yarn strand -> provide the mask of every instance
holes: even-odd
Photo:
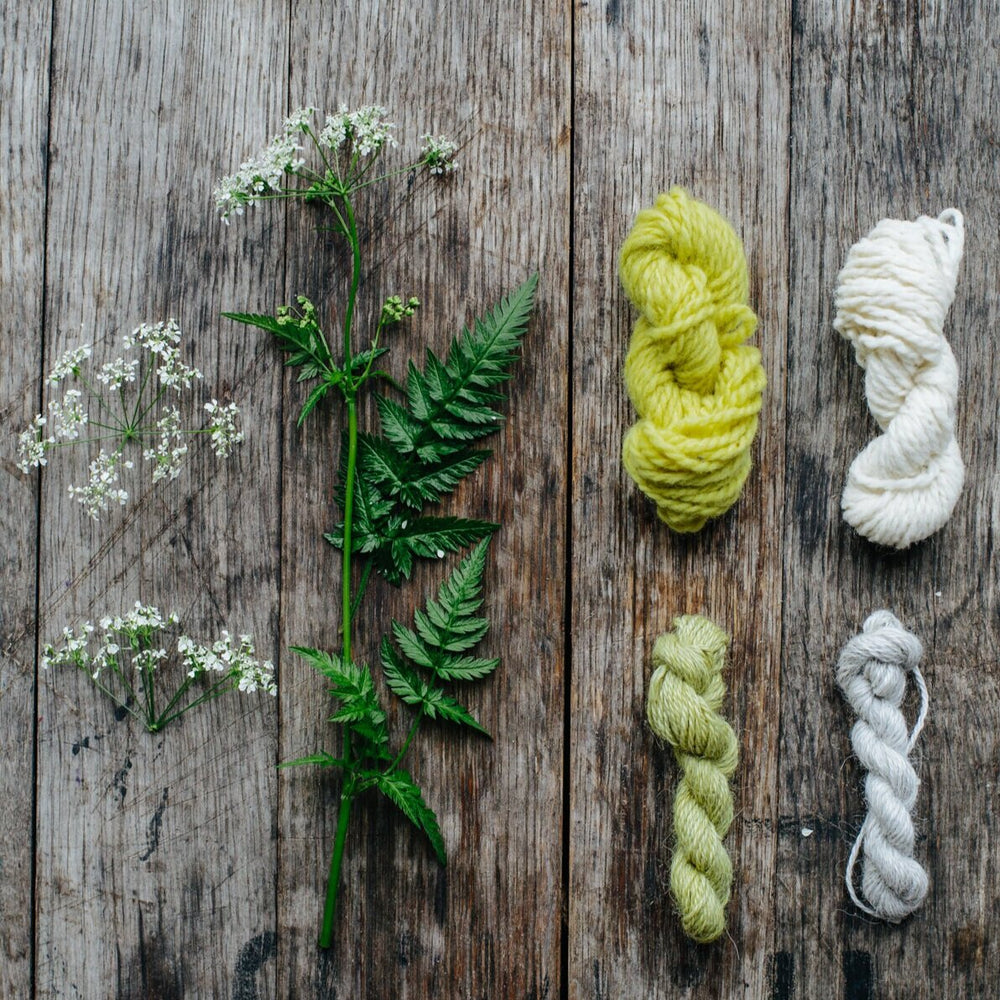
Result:
[[[924,725],[928,710],[928,691],[918,665],[922,650],[919,640],[888,611],[876,611],[865,621],[862,633],[852,638],[841,653],[837,669],[837,682],[859,717],[850,734],[856,754],[868,771],[865,781],[865,795],[869,810],[850,851],[844,880],[851,900],[864,914],[898,923],[921,905],[929,888],[926,872],[913,857],[915,837],[911,816],[920,783],[908,758]],[[920,694],[920,707],[913,728],[908,732],[900,708],[909,671]],[[854,875],[857,861],[863,855],[861,886],[866,902],[856,892]]]
[[[944,320],[953,300],[964,243],[964,219],[957,209],[948,209],[935,219],[923,215],[913,222],[885,219],[851,249],[836,284],[834,328],[853,345],[858,364],[866,370],[865,389],[869,409],[883,431],[852,461],[842,495],[844,519],[870,541],[902,549],[938,531],[950,517],[963,487],[964,467],[954,432],[959,370],[943,331]]]
[[[628,392],[639,418],[623,438],[623,466],[642,491],[656,503],[658,516],[677,532],[699,531],[708,519],[725,513],[737,500],[751,467],[750,448],[756,435],[765,379],[759,351],[744,342],[754,334],[758,319],[748,305],[747,260],[738,236],[719,214],[678,187],[659,196],[654,207],[640,211],[621,251],[619,273],[623,289],[640,314],[633,330],[624,372]]]
[[[671,866],[671,890],[686,934],[702,944],[716,940],[725,931],[725,908],[730,896],[733,877],[732,864],[722,842],[733,820],[733,796],[728,782],[737,767],[738,749],[734,731],[719,713],[726,690],[722,675],[728,636],[712,622],[700,616],[683,616],[674,620],[674,631],[661,635],[655,642],[652,655],[654,670],[650,679],[647,700],[647,718],[654,733],[671,744],[682,773],[675,796],[673,814],[675,844]]]

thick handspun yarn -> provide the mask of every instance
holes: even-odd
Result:
[[[867,914],[898,923],[921,905],[928,891],[928,875],[913,856],[915,835],[911,816],[920,783],[908,757],[923,726],[927,711],[927,690],[918,666],[922,651],[921,642],[887,610],[875,611],[865,622],[862,633],[852,638],[841,652],[837,668],[837,682],[859,717],[851,732],[854,751],[867,771],[865,790],[868,812],[850,854],[845,880],[852,901]],[[917,719],[910,733],[900,709],[909,670],[922,697]],[[857,896],[854,885],[854,866],[863,851],[861,889],[868,906]]]
[[[858,363],[866,370],[865,389],[869,408],[884,433],[870,443],[852,462],[841,499],[845,520],[872,542],[903,549],[941,529],[951,515],[963,485],[964,467],[954,433],[959,371],[942,331],[946,314],[953,300],[964,241],[963,216],[955,209],[948,209],[935,219],[923,215],[914,221],[881,220],[870,234],[852,247],[837,282],[835,329],[853,344]]]
[[[751,467],[750,448],[757,430],[765,378],[758,350],[744,343],[756,330],[757,318],[748,305],[747,263],[739,237],[720,215],[679,188],[659,196],[654,207],[640,211],[620,254],[620,278],[626,294],[641,314],[634,327],[625,367],[625,383],[640,420],[625,434],[622,463],[642,491],[656,503],[659,516],[676,532],[698,531],[708,519],[723,514],[735,503]]]
[[[726,691],[722,676],[728,636],[714,624],[700,615],[675,618],[673,631],[657,638],[652,655],[654,670],[648,687],[647,714],[652,731],[671,744],[683,773],[674,800],[673,812],[675,845],[671,868],[671,891],[680,913],[685,933],[703,944],[715,940],[725,931],[725,908],[730,896],[733,875],[731,862],[722,841],[733,819],[733,800],[729,782],[738,762],[737,740],[731,727],[718,713]]]

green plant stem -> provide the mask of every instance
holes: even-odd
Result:
[[[166,709],[154,722],[149,731],[156,732],[191,709],[206,702],[214,699],[232,689],[231,677],[227,674],[207,691],[194,700],[168,715]]]
[[[361,254],[355,217],[350,200],[345,197],[344,201],[347,225],[347,231],[346,235],[352,250],[352,276],[348,299],[344,317],[344,352],[345,370],[350,371],[350,364],[353,352],[351,335],[352,331],[353,316],[361,274]],[[353,390],[355,385],[348,374],[349,387]]]
[[[94,685],[117,705],[135,718],[144,725],[148,724],[146,718],[129,706],[127,702],[120,699],[107,687],[94,677],[84,668],[80,668],[83,672],[87,673]]]
[[[347,396],[348,428],[348,452],[345,488],[344,519],[344,543],[342,553],[342,577],[341,581],[342,613],[341,625],[342,637],[342,653],[345,663],[351,660],[351,622],[352,616],[351,583],[353,513],[354,490],[356,477],[358,434],[358,426],[356,401],[352,390]]]
[[[156,366],[150,358],[145,368],[136,396],[136,404],[130,418],[127,411],[124,414],[128,426],[133,427],[137,424],[142,403],[142,397],[153,371]]]
[[[354,213],[349,200],[344,198],[347,221],[346,235],[352,249],[352,276],[348,301],[345,312],[343,332],[344,370],[348,373],[342,385],[347,409],[348,429],[348,450],[344,500],[344,541],[341,566],[341,616],[342,656],[345,663],[351,660],[352,605],[351,592],[352,541],[354,493],[357,468],[358,430],[356,397],[357,385],[350,375],[352,356],[352,327],[354,310],[361,273],[361,255]],[[350,778],[346,778],[341,795],[336,838],[331,863],[319,946],[324,949],[330,946],[339,886],[340,873],[354,788]],[[342,756],[345,773],[350,775],[354,764],[349,732],[345,730]]]
[[[390,766],[385,769],[385,773],[388,774],[395,770],[404,758],[425,714],[422,705],[414,718],[403,744],[400,750]]]
[[[322,926],[318,944],[321,949],[328,949],[332,942],[333,923],[335,919],[339,876],[345,845],[353,793],[346,785],[341,797],[337,828],[332,858]]]
[[[350,619],[352,622],[356,615],[365,592],[373,569],[373,562],[369,558],[364,564],[361,577],[356,594],[353,599],[350,612]]]

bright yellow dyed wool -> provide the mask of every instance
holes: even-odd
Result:
[[[737,766],[738,750],[735,733],[719,713],[726,690],[722,675],[728,638],[714,623],[698,615],[675,618],[673,631],[657,638],[652,655],[654,670],[650,680],[647,701],[647,716],[653,732],[670,743],[683,773],[674,800],[674,849],[671,867],[671,891],[679,911],[685,933],[699,943],[715,941],[725,931],[725,908],[730,896],[734,872],[722,841],[733,819],[733,797],[728,783]]]
[[[656,503],[659,515],[674,531],[693,532],[731,507],[738,498],[751,466],[750,448],[756,434],[765,378],[758,350],[744,343],[756,331],[757,317],[749,307],[746,258],[739,237],[719,214],[678,187],[658,198],[655,206],[640,212],[622,248],[619,272],[624,290],[641,315],[634,328],[625,367],[626,388],[640,419],[626,434],[623,444],[623,465],[642,491]]]

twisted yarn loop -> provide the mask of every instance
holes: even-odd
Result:
[[[709,518],[724,514],[738,498],[751,466],[750,448],[757,431],[762,392],[766,381],[758,350],[744,343],[756,330],[757,317],[749,307],[747,267],[742,245],[732,227],[716,212],[678,187],[659,196],[654,207],[641,211],[621,250],[619,274],[624,290],[641,315],[634,326],[624,372],[628,392],[640,419],[628,430],[623,443],[623,464],[640,489],[656,503],[658,515],[675,531],[697,532]]]
[[[954,433],[959,374],[953,353],[941,330],[953,299],[964,243],[964,222],[960,211],[948,209],[935,219],[923,215],[914,221],[881,220],[870,234],[852,247],[836,284],[834,328],[853,345],[858,363],[866,370],[865,389],[869,408],[884,433],[869,443],[851,464],[842,497],[844,519],[871,541],[902,549],[938,531],[949,520],[962,488],[965,470]]]
[[[855,753],[867,771],[865,790],[868,812],[849,857],[845,881],[852,901],[864,912],[894,923],[902,920],[920,906],[928,891],[928,875],[913,856],[915,836],[911,815],[920,783],[908,757],[922,728],[927,714],[927,689],[918,666],[923,649],[918,638],[903,627],[889,610],[874,611],[864,624],[862,633],[852,638],[843,649],[837,667],[837,682],[859,717],[852,730],[851,737]],[[908,671],[912,673],[922,699],[916,723],[910,733],[900,709]],[[858,856],[863,852],[861,889],[870,906],[857,897],[854,885],[854,869]]]
[[[674,849],[671,867],[671,892],[679,909],[685,934],[702,944],[716,940],[725,931],[725,908],[730,896],[733,875],[731,862],[722,841],[733,819],[733,800],[729,782],[738,762],[737,740],[731,727],[718,713],[726,691],[722,676],[728,636],[709,620],[699,616],[683,616],[674,620],[672,632],[661,635],[654,644],[652,656],[654,668],[647,695],[647,716],[654,733],[670,743],[683,773],[674,800]]]

